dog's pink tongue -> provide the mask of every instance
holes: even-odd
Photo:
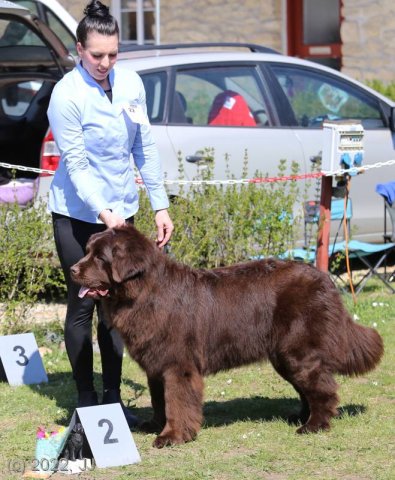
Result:
[[[81,298],[85,297],[88,292],[93,292],[98,294],[101,296],[106,296],[108,292],[108,290],[91,289],[86,287],[81,287],[79,291],[78,296]]]
[[[81,298],[83,298],[87,293],[90,289],[86,287],[84,287],[82,286],[79,291],[78,296]]]

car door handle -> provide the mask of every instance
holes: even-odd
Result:
[[[320,164],[322,160],[322,151],[320,151],[317,155],[311,156],[310,157],[310,162],[314,164]]]
[[[202,154],[196,154],[194,155],[188,155],[185,157],[187,162],[193,163],[197,163],[205,160],[207,158]]]

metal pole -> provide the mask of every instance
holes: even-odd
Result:
[[[332,176],[322,176],[321,191],[319,223],[317,242],[317,246],[316,265],[318,269],[324,272],[328,272],[329,256],[329,241],[330,233],[331,211],[332,185]]]
[[[161,41],[160,36],[161,35],[160,28],[160,0],[156,0],[155,5],[155,15],[156,31],[155,45],[160,45]]]
[[[137,0],[136,4],[137,14],[137,44],[139,45],[143,45],[144,43],[145,36],[144,31],[144,9],[143,0]]]

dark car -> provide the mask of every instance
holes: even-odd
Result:
[[[35,168],[39,167],[42,143],[48,129],[47,108],[52,90],[57,81],[76,64],[67,49],[50,28],[23,7],[6,1],[0,0],[0,163]],[[33,181],[37,176],[36,172],[17,170],[15,188],[7,184],[11,174],[10,168],[2,167],[0,171],[0,202],[15,198],[23,204],[30,200],[37,186]]]

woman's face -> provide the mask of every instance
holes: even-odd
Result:
[[[118,35],[109,36],[100,34],[96,32],[92,32],[88,34],[85,46],[84,48],[80,42],[77,43],[77,51],[84,67],[93,78],[100,83],[101,81],[105,80],[111,70],[116,62],[118,53]]]

